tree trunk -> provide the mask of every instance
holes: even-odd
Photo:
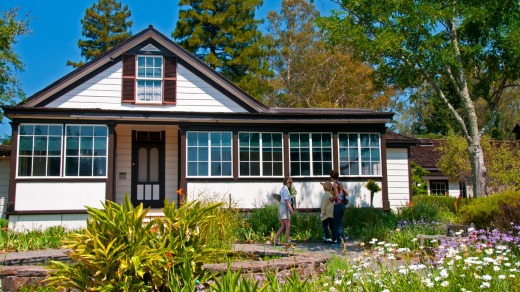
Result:
[[[470,156],[472,172],[473,192],[473,197],[475,198],[485,196],[487,195],[486,189],[487,171],[484,162],[484,156],[483,151],[480,145],[480,139],[478,136],[477,141],[472,140],[468,140],[468,148]]]

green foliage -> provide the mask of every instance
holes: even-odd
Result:
[[[121,2],[114,0],[98,0],[98,2],[93,4],[90,8],[87,9],[84,17],[81,21],[82,27],[82,35],[86,38],[78,41],[78,46],[81,51],[81,56],[85,57],[86,62],[90,61],[104,53],[131,36],[130,31],[132,25],[132,21],[126,20],[132,15],[127,5],[122,6]],[[79,62],[67,61],[67,65],[77,68],[83,66],[84,62]]]
[[[54,292],[57,290],[53,287],[46,287],[38,285],[25,285],[21,287],[16,291],[20,292]]]
[[[375,180],[369,179],[366,185],[366,187],[370,192],[370,206],[373,207],[373,198],[375,193],[381,191],[381,190],[380,186],[374,181]]]
[[[5,11],[0,11],[0,106],[5,105],[11,105],[15,104],[17,100],[23,100],[25,95],[16,74],[16,73],[24,70],[24,64],[14,50],[14,46],[16,43],[18,37],[26,35],[30,33],[29,26],[29,18],[25,16],[18,20],[18,16],[19,8],[13,8]],[[3,118],[3,110],[0,114],[0,122]]]
[[[438,162],[438,166],[441,172],[446,175],[461,181],[468,181],[471,176],[471,167],[469,157],[467,153],[467,143],[465,139],[452,133],[450,133],[446,138],[446,143],[442,144],[438,149],[441,154],[440,158]]]
[[[470,204],[465,205],[460,208],[459,213],[462,221],[466,224],[474,223],[477,229],[485,228],[491,226],[495,219],[501,217],[501,205],[511,205],[518,201],[520,196],[520,192],[509,191],[495,195],[473,199]]]
[[[345,221],[345,234],[351,238],[355,239],[359,239],[365,242],[369,241],[373,238],[381,238],[388,229],[395,229],[397,226],[397,218],[393,212],[388,212],[383,210],[372,208],[346,208],[344,217]]]
[[[8,220],[4,218],[0,218],[0,229],[3,229],[8,227]]]
[[[254,97],[259,98],[268,90],[267,78],[273,75],[267,62],[267,52],[265,48],[265,41],[258,27],[261,21],[254,19],[256,9],[262,4],[262,0],[240,0],[220,1],[212,0],[206,1],[180,0],[179,19],[172,35],[181,46],[192,53]]]
[[[147,224],[143,222],[147,212],[142,205],[134,207],[126,195],[122,206],[112,202],[103,205],[103,210],[88,207],[89,218],[85,232],[71,235],[65,242],[66,247],[72,250],[69,255],[75,262],[70,266],[60,262],[52,262],[50,267],[52,271],[47,283],[65,288],[126,291],[149,290],[161,290],[176,281],[172,279],[172,271],[184,287],[189,284],[182,282],[182,277],[189,273],[190,277],[203,279],[208,273],[202,269],[203,262],[211,261],[225,250],[207,247],[216,234],[210,232],[211,223],[215,218],[215,210],[222,204],[215,204],[203,207],[200,202],[190,202],[177,209],[174,203],[165,202],[164,218],[158,218]]]
[[[1,225],[6,225],[0,231],[0,250],[11,252],[12,251],[20,251],[37,250],[51,248],[60,248],[63,240],[67,234],[73,233],[75,231],[68,231],[59,226],[49,228],[45,230],[33,230],[25,232],[18,232],[7,229],[7,220],[3,219]]]
[[[422,178],[430,173],[426,170],[414,162],[412,160],[411,164],[412,186],[412,195],[414,196],[427,195],[428,193],[428,187],[427,183]]]
[[[493,222],[494,226],[503,231],[503,232],[512,231],[512,223],[519,224],[520,220],[520,192],[517,192],[518,195],[515,196],[506,202],[500,204],[498,213],[495,217]]]

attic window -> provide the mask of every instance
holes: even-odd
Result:
[[[131,103],[144,105],[149,104],[176,104],[176,90],[177,64],[175,56],[143,55],[125,54],[123,57],[122,97],[121,102],[126,103]]]
[[[138,56],[137,59],[136,99],[136,103],[162,103],[162,93],[163,61],[162,57],[154,56]]]

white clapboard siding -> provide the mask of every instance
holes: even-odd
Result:
[[[51,227],[58,226],[64,227],[66,229],[71,230],[75,230],[82,229],[86,228],[86,219],[90,216],[87,214],[54,214],[52,215],[10,215],[9,220],[9,229],[19,232],[24,232],[30,230],[44,230]]]
[[[116,163],[115,181],[116,191],[114,200],[118,203],[123,203],[125,193],[130,196],[131,192],[131,180],[132,174],[131,170],[132,136],[132,130],[143,131],[165,131],[166,138],[165,151],[165,198],[172,202],[177,200],[178,180],[179,182],[178,173],[178,127],[174,126],[126,125],[117,125],[116,130],[117,139],[116,152],[117,152]]]
[[[408,153],[407,149],[401,148],[387,148],[387,170],[388,192],[388,196],[391,208],[396,209],[407,205],[408,203],[410,193],[409,180],[409,174]]]
[[[177,105],[171,105],[138,105],[127,103],[121,103],[122,73],[122,62],[118,62],[109,68],[71,90],[48,104],[47,107],[72,108],[94,108],[116,110],[128,110],[155,111],[159,110],[173,112],[246,112],[246,110],[233,101],[207,82],[203,80],[185,67],[178,65],[177,86]]]
[[[106,183],[102,182],[18,182],[16,185],[16,198],[15,211],[57,210],[85,210],[87,206],[98,208],[102,207],[101,203],[105,201]]]
[[[8,196],[9,189],[10,167],[10,162],[11,157],[9,156],[5,156],[7,157],[0,157],[0,218],[5,218],[6,205]]]

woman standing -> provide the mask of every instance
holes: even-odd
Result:
[[[349,195],[348,191],[344,188],[343,184],[339,180],[339,173],[335,170],[331,170],[330,175],[331,181],[333,185],[333,189],[336,191],[334,195],[331,200],[334,204],[333,219],[333,243],[341,243],[341,241],[345,241],[346,239],[344,232],[344,216],[345,206],[347,201],[346,197]]]
[[[289,192],[289,188],[292,183],[292,179],[289,177],[285,177],[283,182],[283,186],[280,191],[280,197],[281,195],[280,203],[278,209],[278,217],[280,221],[281,226],[279,230],[278,230],[274,239],[275,244],[280,244],[278,239],[281,234],[285,229],[285,235],[287,243],[291,243],[290,236],[290,215],[294,213],[294,211],[291,205],[291,197]]]

